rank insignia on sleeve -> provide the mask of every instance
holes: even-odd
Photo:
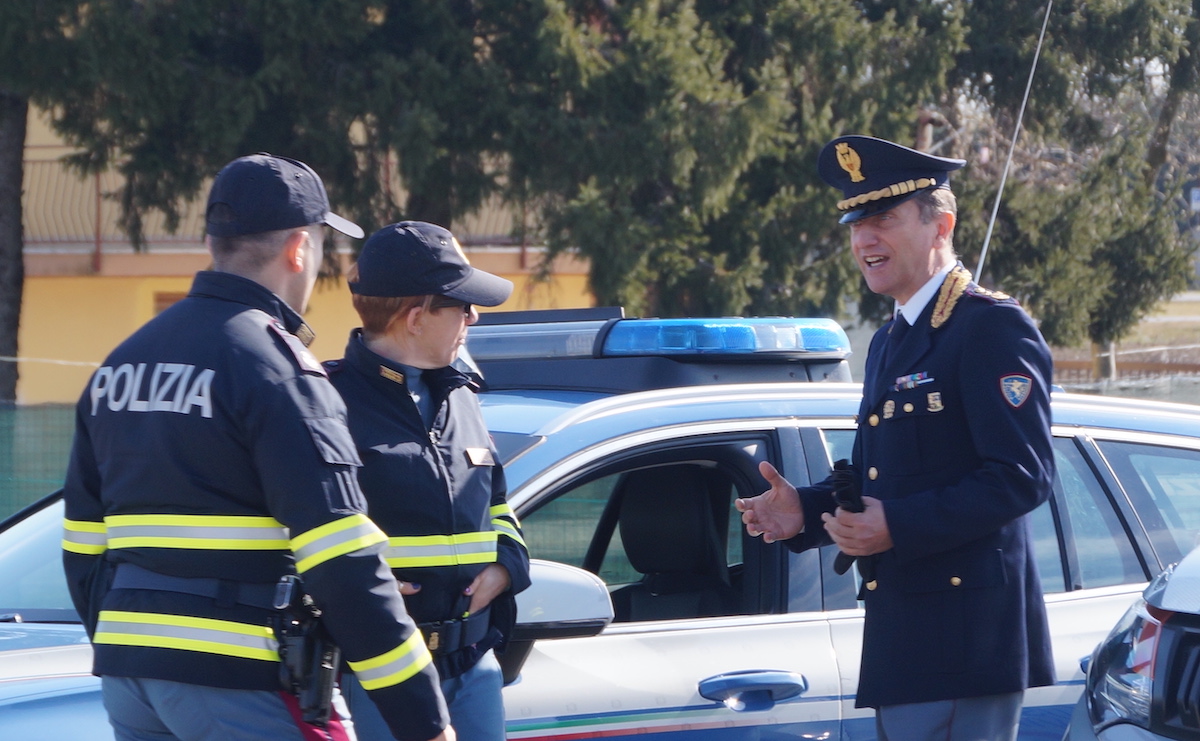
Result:
[[[1005,398],[1013,408],[1019,408],[1027,399],[1032,389],[1032,379],[1023,375],[1015,374],[1002,377],[1000,381],[1001,390]]]

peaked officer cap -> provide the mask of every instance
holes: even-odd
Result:
[[[828,184],[843,191],[843,199],[836,205],[843,213],[839,223],[847,224],[895,207],[925,189],[949,188],[949,172],[965,166],[965,160],[934,156],[886,140],[860,135],[846,135],[832,140],[821,151],[818,158],[818,174]]]

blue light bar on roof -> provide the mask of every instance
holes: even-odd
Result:
[[[754,318],[725,318],[721,319],[655,319],[627,320],[615,323],[604,340],[602,356],[654,355],[743,355],[779,353],[804,355],[827,354],[843,358],[850,352],[850,341],[841,326],[829,319]]]
[[[660,356],[707,358],[791,357],[807,359],[845,359],[850,353],[850,343],[843,329],[834,320],[815,318],[734,318],[633,319],[594,321],[477,325],[468,330],[468,350],[477,361],[513,359]],[[602,338],[599,351],[596,346],[598,338]]]

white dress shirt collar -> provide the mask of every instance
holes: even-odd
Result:
[[[912,327],[924,309],[933,298],[948,274],[956,265],[950,264],[939,271],[932,277],[904,304],[896,304],[895,313],[902,316],[908,323]]]

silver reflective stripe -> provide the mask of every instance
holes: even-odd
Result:
[[[498,533],[506,536],[523,546],[526,545],[519,530],[507,519],[498,518],[492,520],[492,526]]]
[[[399,536],[388,539],[389,546],[385,554],[385,559],[392,568],[433,567],[496,562],[498,532],[487,531],[453,535],[413,536]]]
[[[424,642],[422,634],[417,631],[399,646],[385,654],[360,662],[348,662],[364,689],[371,690],[397,685],[410,678],[432,662],[432,657]]]
[[[215,619],[158,613],[101,610],[92,643],[141,647],[176,649],[268,661],[279,661],[278,643],[270,627]]]
[[[106,551],[108,538],[105,524],[100,522],[76,521],[64,518],[64,528],[62,544],[63,550],[84,555],[100,555]]]
[[[265,516],[195,515],[112,515],[105,518],[108,531],[109,548],[170,548],[216,550],[286,550],[288,546],[288,531],[277,520]]]
[[[364,514],[354,514],[326,524],[297,536],[290,543],[295,555],[297,572],[302,573],[333,558],[360,550],[386,541],[386,535],[370,520]]]

